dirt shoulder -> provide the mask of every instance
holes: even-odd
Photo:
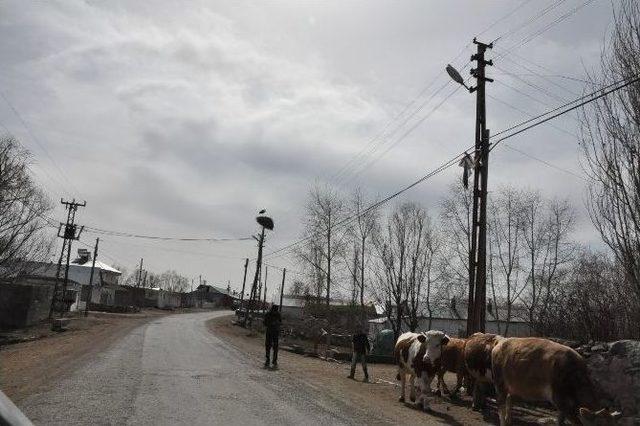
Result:
[[[494,405],[485,413],[471,411],[471,398],[465,395],[459,401],[451,401],[447,398],[433,396],[430,400],[432,412],[424,413],[406,404],[398,402],[399,392],[399,385],[395,378],[397,371],[394,365],[369,364],[368,368],[372,383],[362,383],[362,371],[359,365],[356,371],[356,381],[347,379],[351,367],[348,363],[328,362],[315,358],[300,355],[281,350],[279,354],[279,374],[303,380],[310,385],[340,396],[355,406],[365,409],[372,418],[385,420],[397,424],[422,422],[436,424],[468,425],[487,424],[497,424],[497,415]],[[263,336],[231,324],[233,316],[225,316],[208,321],[207,326],[215,335],[227,341],[256,360],[258,366],[264,356]],[[539,423],[540,417],[549,417],[550,413],[531,409],[514,408],[514,424],[534,425]],[[455,376],[447,373],[444,380],[451,389],[455,383]]]
[[[153,310],[144,310],[134,314],[118,314],[91,312],[88,317],[80,316],[71,318],[69,329],[61,333],[50,332],[48,324],[43,324],[15,334],[17,335],[32,336],[32,340],[0,347],[0,389],[16,403],[30,395],[54,386],[57,381],[93,358],[95,354],[104,350],[120,338],[126,335],[133,329],[153,319],[173,313],[169,311]]]

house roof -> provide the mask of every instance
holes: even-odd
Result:
[[[95,264],[95,268],[98,269],[105,271],[110,272],[117,274],[121,274],[122,272],[116,269],[105,263],[98,260],[96,260]],[[91,268],[94,261],[90,260],[82,264],[76,263],[71,264],[74,266]]]

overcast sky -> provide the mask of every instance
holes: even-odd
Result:
[[[450,62],[468,77],[468,61],[475,48],[470,42],[477,34],[482,41],[499,40],[487,56],[497,64],[487,72],[497,81],[488,85],[488,127],[494,132],[580,95],[586,70],[595,70],[612,17],[610,0],[523,1],[245,1],[14,1],[0,2],[0,130],[15,135],[33,153],[35,177],[55,201],[72,197],[88,201],[77,217],[79,223],[105,229],[142,234],[185,237],[247,237],[258,230],[253,217],[264,207],[276,222],[276,231],[269,236],[267,252],[295,240],[300,234],[301,211],[310,186],[316,182],[331,182],[347,193],[358,185],[372,195],[392,193],[473,144],[475,98],[449,81],[443,69]],[[218,285],[239,286],[244,258],[255,256],[255,242],[173,243],[101,236],[101,260],[133,268],[141,256],[150,271],[173,269],[190,277],[201,276]],[[576,239],[596,245],[600,244],[584,210],[585,181],[502,146],[491,153],[490,188],[506,184],[537,189],[549,197],[570,198],[580,216]],[[509,140],[511,146],[581,176],[575,117],[568,116]],[[398,198],[419,201],[436,216],[440,197],[462,172],[454,166]],[[377,147],[355,162],[346,163],[367,146]],[[271,264],[296,268],[285,258],[268,260]],[[92,245],[97,235],[86,232],[82,240]],[[57,206],[53,216],[62,221],[64,212]],[[335,175],[347,164],[345,177]]]

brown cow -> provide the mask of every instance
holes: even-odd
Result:
[[[437,389],[443,397],[445,393],[450,394],[451,398],[455,397],[462,386],[464,377],[466,370],[464,362],[464,350],[466,339],[458,338],[450,338],[446,346],[443,346],[440,361],[440,368],[437,374]],[[449,391],[443,378],[446,371],[456,373],[457,377],[456,386],[452,392]]]
[[[415,386],[415,378],[419,378],[419,396],[417,399],[417,403],[422,405],[423,410],[428,410],[427,392],[430,390],[430,384],[435,376],[439,368],[439,360],[443,346],[447,344],[450,338],[442,332],[432,330],[425,333],[416,333],[408,332],[401,335],[397,340],[394,351],[395,360],[398,365],[398,370],[397,379],[401,381],[401,395],[399,399],[403,403],[405,400],[406,374],[410,375],[410,400],[416,401]]]
[[[590,379],[585,359],[571,348],[549,340],[540,338],[504,338],[494,346],[491,354],[493,379],[497,395],[498,411],[501,426],[511,424],[511,397],[517,397],[527,401],[547,401],[553,403],[559,412],[557,424],[563,424],[566,418],[575,424],[594,425],[613,424],[620,413],[611,413],[599,406],[595,387]]]
[[[492,383],[491,356],[492,350],[497,343],[504,338],[498,335],[481,333],[475,333],[467,339],[464,348],[464,364],[467,371],[473,380],[473,403],[472,407],[477,410],[483,408],[485,401],[483,389],[486,385]]]

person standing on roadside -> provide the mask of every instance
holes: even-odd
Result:
[[[357,361],[360,359],[364,374],[364,382],[369,382],[369,377],[367,367],[366,358],[370,350],[370,343],[367,335],[361,327],[352,337],[352,347],[353,351],[350,375],[347,378],[354,379]]]
[[[266,358],[264,366],[265,368],[269,368],[271,351],[273,348],[273,368],[277,369],[278,365],[277,361],[278,355],[278,345],[281,322],[281,315],[278,311],[278,306],[273,304],[270,310],[264,317],[264,324],[266,328],[265,344],[266,354]]]

